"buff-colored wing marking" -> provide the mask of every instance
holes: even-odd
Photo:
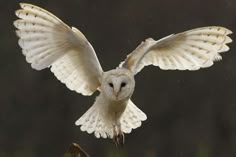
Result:
[[[74,27],[71,28],[55,16],[47,11],[39,7],[29,4],[24,3],[20,3],[21,9],[16,11],[16,15],[21,19],[14,21],[14,26],[18,29],[16,32],[20,39],[18,43],[22,49],[23,53],[26,57],[27,62],[31,63],[32,68],[37,70],[41,70],[51,66],[51,70],[60,81],[65,84],[68,88],[84,95],[90,95],[100,86],[99,79],[103,71],[98,60],[93,48],[82,33]]]
[[[225,28],[216,26],[210,27],[204,27],[191,30],[181,33],[175,35],[171,35],[156,41],[150,38],[143,42],[131,53],[127,57],[125,61],[120,64],[120,67],[124,67],[131,70],[136,75],[144,66],[151,65],[158,66],[164,70],[198,70],[199,68],[203,68],[210,67],[214,61],[221,60],[220,52],[225,52],[229,50],[229,48],[226,44],[232,42],[231,38],[227,36],[233,32]]]

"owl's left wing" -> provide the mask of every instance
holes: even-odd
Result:
[[[144,66],[151,65],[158,66],[164,70],[197,70],[200,68],[205,68],[213,65],[213,62],[221,59],[220,53],[230,50],[226,44],[232,42],[231,38],[227,36],[233,32],[225,28],[216,26],[212,26],[210,27],[205,27],[194,29],[184,32],[176,34],[171,35],[156,41],[150,38],[143,42],[131,53],[127,57],[125,61],[120,64],[120,67],[126,68],[130,70],[136,75]]]

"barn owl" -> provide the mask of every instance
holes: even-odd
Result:
[[[37,6],[24,3],[20,3],[21,8],[15,12],[18,18],[14,23],[19,40],[18,42],[27,61],[33,69],[40,70],[48,68],[53,72],[57,79],[66,85],[71,90],[86,96],[92,95],[96,90],[100,91],[93,105],[74,124],[81,126],[81,130],[90,133],[94,133],[95,137],[110,138],[118,145],[124,144],[124,133],[128,134],[132,130],[141,126],[141,122],[146,120],[147,116],[131,101],[131,97],[134,91],[135,85],[135,81],[134,76],[146,66],[151,65],[157,66],[161,69],[166,70],[196,70],[212,66],[214,62],[221,60],[221,53],[229,50],[228,43],[232,42],[231,38],[227,36],[233,32],[223,27],[215,26],[203,27],[194,29],[180,33],[170,35],[159,40],[155,40],[151,38],[145,40],[132,52],[126,58],[116,69],[104,72],[92,46],[83,34],[79,30],[74,27],[70,27],[51,13]]]

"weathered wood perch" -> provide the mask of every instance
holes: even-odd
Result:
[[[72,143],[69,147],[65,154],[64,153],[64,157],[89,157],[89,156],[78,144],[74,143]]]

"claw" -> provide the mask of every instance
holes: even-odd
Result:
[[[124,133],[119,129],[116,128],[118,127],[114,127],[113,133],[114,131],[113,140],[113,141],[117,148],[122,147],[124,145],[125,139]]]
[[[124,133],[120,133],[122,134],[119,134],[113,137],[113,141],[117,148],[122,147],[124,145],[125,139]]]

